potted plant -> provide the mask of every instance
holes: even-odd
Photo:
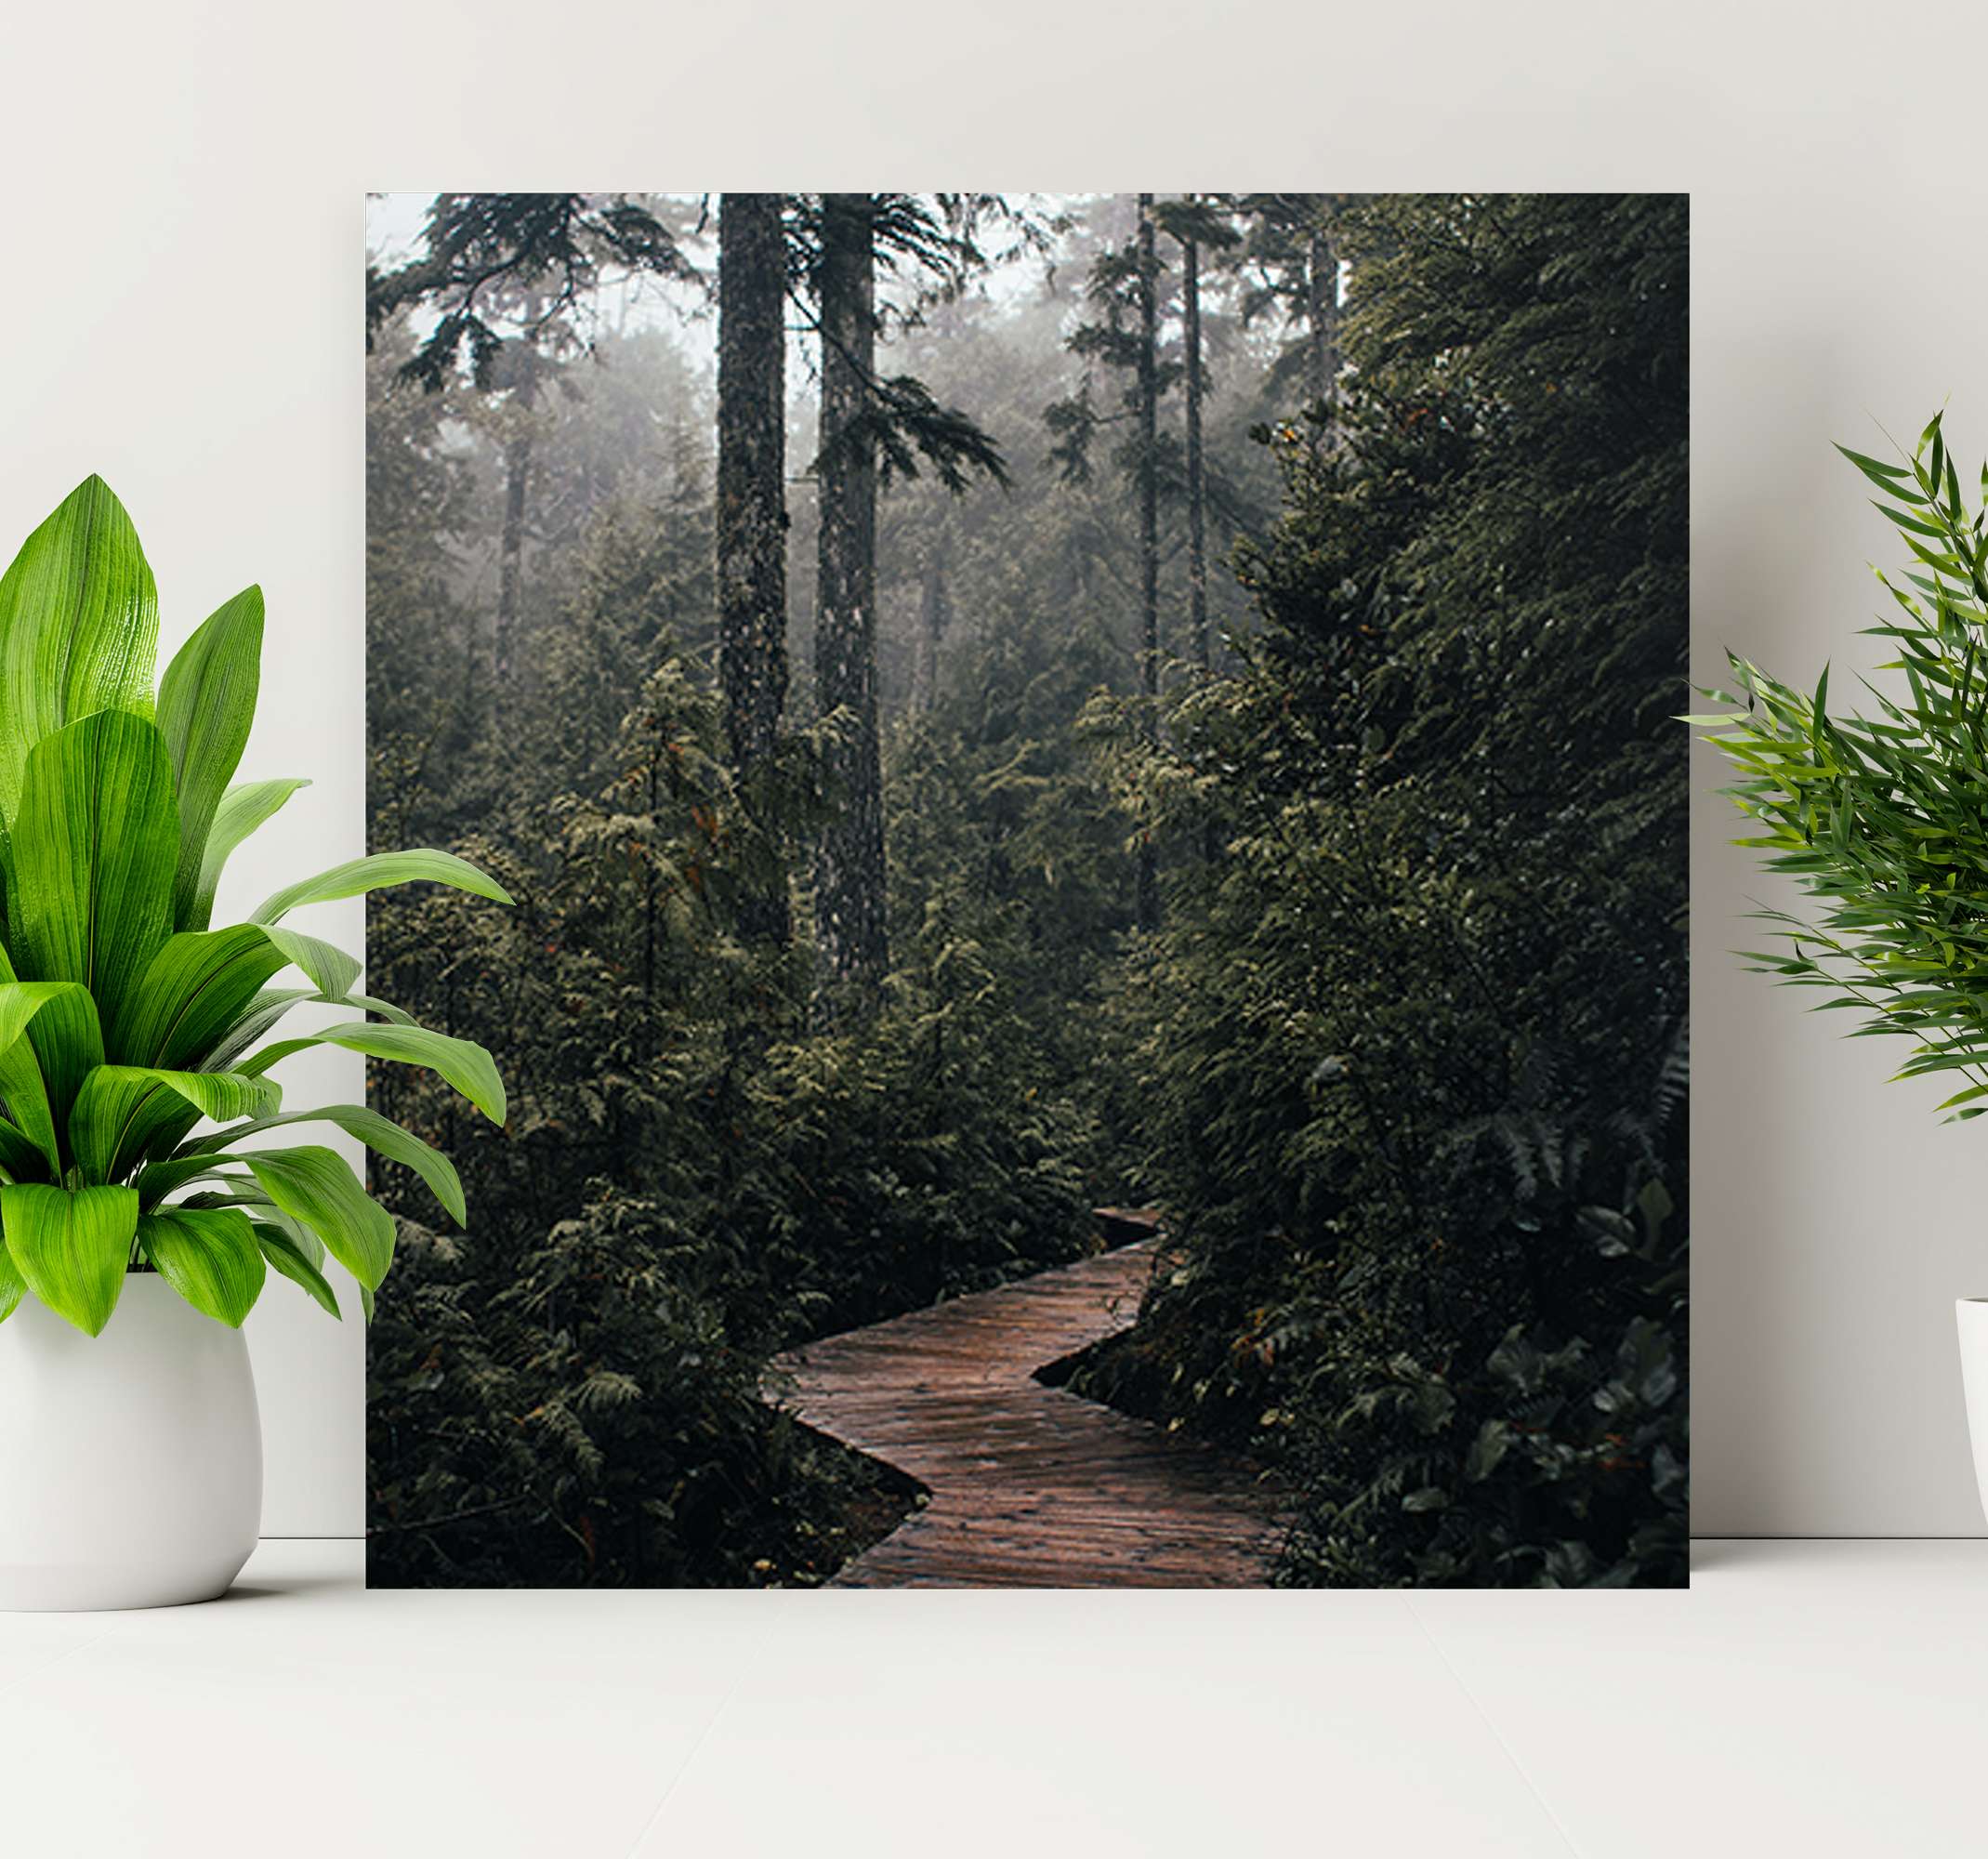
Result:
[[[1725,793],[1758,829],[1740,840],[1804,892],[1809,911],[1762,910],[1779,948],[1745,954],[1752,968],[1789,984],[1827,990],[1819,1006],[1859,1015],[1858,1033],[1904,1036],[1913,1044],[1897,1077],[1931,1077],[1948,1089],[1938,1107],[1951,1121],[1970,1120],[1988,1111],[1988,466],[1980,475],[1983,505],[1970,513],[1937,415],[1907,457],[1892,463],[1837,447],[1872,485],[1913,560],[1902,576],[1876,574],[1894,606],[1870,632],[1891,642],[1894,695],[1869,687],[1873,716],[1830,714],[1826,666],[1811,694],[1780,683],[1747,661],[1728,653],[1738,691],[1706,693],[1732,708],[1685,719],[1705,731],[1741,772]],[[1988,1510],[1988,1299],[1957,1299],[1960,1349],[1978,1483]]]
[[[323,1044],[432,1069],[494,1122],[506,1118],[505,1091],[488,1053],[356,991],[361,963],[287,922],[298,908],[406,880],[436,881],[507,903],[503,889],[465,861],[434,850],[372,855],[283,888],[238,925],[210,926],[216,886],[229,854],[305,783],[289,779],[230,784],[250,732],[257,691],[264,600],[251,587],[204,621],[152,688],[158,614],[154,584],[128,516],[106,485],[90,478],[33,534],[0,581],[0,1608],[101,1608],[181,1603],[224,1592],[254,1546],[259,1527],[262,1443],[242,1325],[272,1268],[338,1316],[326,1255],[353,1275],[365,1313],[393,1256],[395,1226],[339,1153],[273,1134],[294,1122],[324,1121],[419,1175],[458,1222],[466,1211],[456,1170],[426,1141],[359,1104],[285,1110],[272,1071],[292,1052]],[[292,1008],[327,1003],[331,1024],[259,1047]],[[304,984],[272,986],[290,969]]]

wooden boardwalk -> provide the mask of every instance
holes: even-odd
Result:
[[[775,1392],[807,1424],[908,1474],[929,1492],[929,1504],[837,1573],[833,1585],[862,1587],[1227,1587],[1265,1585],[1279,1536],[1272,1504],[1247,1466],[1033,1378],[1037,1370],[1132,1324],[1153,1268],[1157,1240],[1145,1239],[1077,1264],[809,1345],[774,1362]]]

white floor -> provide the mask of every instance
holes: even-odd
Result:
[[[1178,1594],[363,1592],[358,1544],[269,1542],[226,1602],[159,1614],[0,1617],[0,1850],[10,1855],[316,1859],[657,1859],[657,1855],[1200,1855],[1220,1852],[1696,1859],[1701,1855],[1962,1855],[1988,1851],[1978,1779],[1988,1724],[1988,1541],[1700,1543],[1690,1593]]]

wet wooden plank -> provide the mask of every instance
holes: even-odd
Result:
[[[1037,1369],[1131,1325],[1160,1256],[1155,1218],[1147,1209],[1098,1209],[1108,1237],[1133,1232],[1148,1235],[1088,1260],[807,1346],[772,1364],[769,1391],[810,1426],[889,1463],[926,1486],[930,1503],[837,1574],[836,1586],[1194,1587],[1260,1586],[1267,1581],[1280,1535],[1272,1497],[1248,1465],[1035,1379]]]

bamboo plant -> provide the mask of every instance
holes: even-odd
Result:
[[[468,863],[439,850],[373,854],[278,890],[239,925],[210,926],[217,886],[229,855],[306,783],[288,779],[230,784],[251,731],[265,613],[260,588],[247,587],[200,626],[152,689],[158,617],[154,582],[127,514],[104,482],[91,477],[30,537],[0,582],[0,1321],[30,1295],[91,1336],[104,1329],[131,1270],[155,1270],[191,1306],[229,1325],[241,1325],[274,1268],[338,1316],[325,1255],[352,1273],[366,1311],[393,1258],[395,1227],[333,1148],[261,1140],[289,1124],[322,1121],[417,1172],[457,1222],[466,1211],[455,1168],[426,1141],[358,1103],[285,1111],[272,1070],[294,1052],[323,1044],[433,1070],[495,1123],[507,1114],[498,1072],[483,1048],[417,1025],[402,1010],[358,992],[360,962],[286,923],[293,911],[399,882],[426,879],[507,903],[504,890]],[[330,1025],[260,1045],[292,1009],[311,1002],[335,1009]],[[271,985],[291,969],[306,985]]]
[[[1818,1007],[1859,1013],[1858,1035],[1904,1035],[1914,1043],[1898,1077],[1933,1076],[1951,1088],[1939,1108],[1955,1121],[1988,1111],[1988,468],[1981,473],[1981,506],[1969,512],[1938,415],[1897,463],[1837,448],[1880,494],[1873,501],[1897,529],[1913,564],[1898,576],[1873,569],[1893,606],[1868,633],[1889,641],[1896,654],[1878,667],[1897,680],[1890,694],[1864,680],[1870,714],[1831,715],[1826,666],[1812,693],[1783,684],[1745,659],[1728,653],[1738,690],[1707,693],[1727,709],[1692,719],[1741,771],[1725,793],[1759,830],[1739,840],[1805,892],[1808,913],[1764,908],[1776,948],[1744,953],[1751,967],[1784,983],[1827,990]]]

